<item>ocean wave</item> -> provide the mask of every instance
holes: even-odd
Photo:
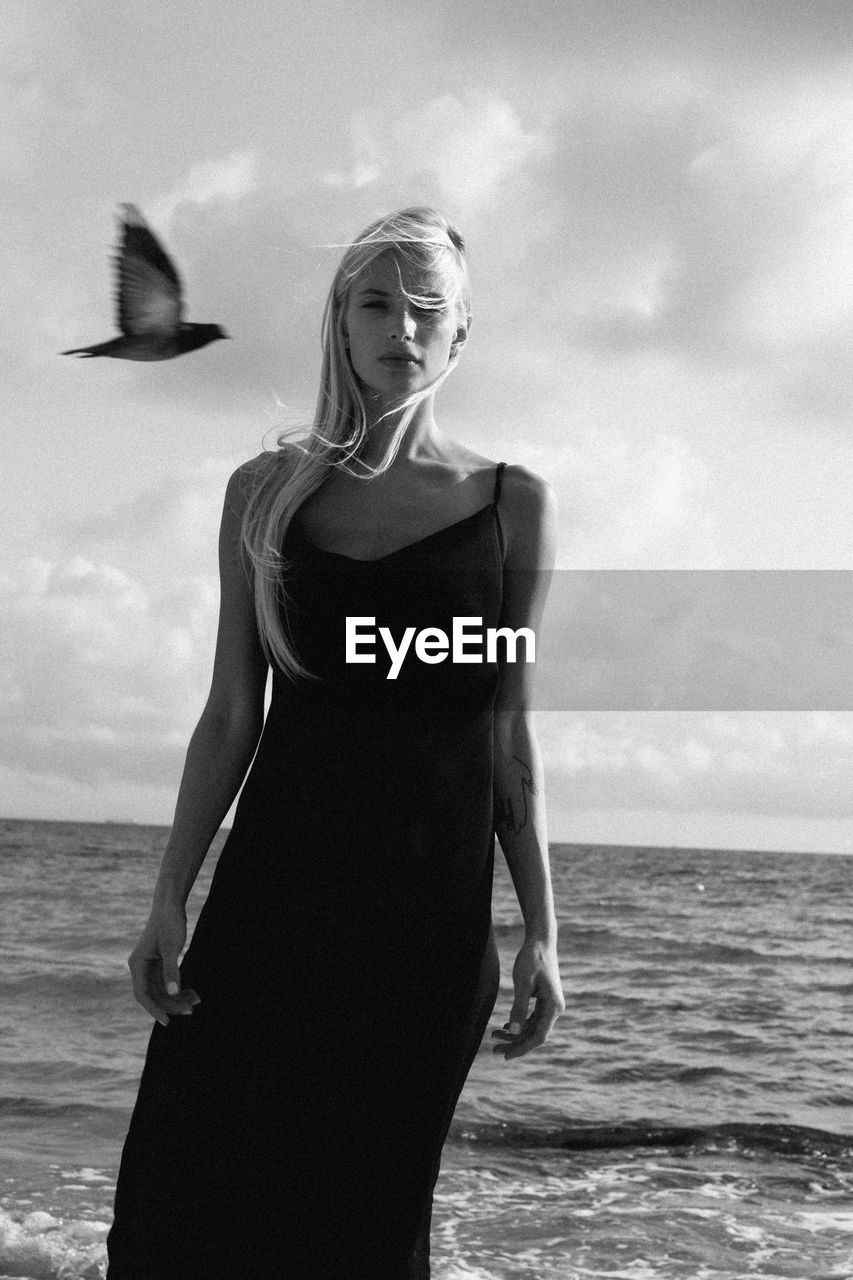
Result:
[[[682,1084],[692,1084],[723,1076],[731,1076],[735,1074],[721,1066],[685,1066],[673,1063],[652,1061],[641,1065],[628,1065],[610,1070],[597,1077],[597,1083],[616,1084],[652,1081],[670,1081]]]
[[[39,971],[16,974],[10,973],[0,980],[0,998],[8,1001],[30,999],[45,1002],[56,996],[100,999],[117,994],[126,996],[130,990],[130,980],[125,967],[114,973],[104,973],[103,968],[97,969],[91,964],[82,961],[76,966],[68,965],[64,972],[57,963],[49,967],[46,963]]]
[[[473,1124],[455,1120],[449,1138],[455,1143],[490,1146],[546,1148],[580,1152],[652,1147],[664,1149],[695,1148],[735,1150],[740,1153],[756,1152],[795,1157],[822,1157],[837,1160],[853,1160],[853,1134],[839,1134],[802,1126],[772,1123],[738,1122],[702,1125],[664,1125],[641,1120],[636,1122],[591,1125],[575,1124],[545,1128],[507,1122]]]
[[[114,1108],[84,1103],[54,1103],[46,1100],[24,1096],[0,1096],[0,1117],[36,1119],[70,1117],[79,1119],[103,1116],[105,1112],[121,1116],[125,1115],[127,1108],[120,1106]]]
[[[845,1092],[835,1092],[824,1094],[814,1094],[810,1096],[809,1101],[810,1105],[817,1107],[829,1107],[834,1108],[853,1107],[853,1091],[849,1090]]]
[[[646,960],[664,962],[672,960],[672,953],[676,953],[683,958],[704,963],[733,964],[775,963],[784,957],[762,953],[752,948],[721,943],[701,942],[668,939],[666,948],[661,952],[655,952],[651,945],[645,956]]]
[[[33,1280],[99,1280],[105,1273],[104,1248],[109,1223],[90,1220],[65,1221],[47,1211],[39,1210],[23,1215],[11,1215],[0,1207],[0,1276],[26,1277]]]

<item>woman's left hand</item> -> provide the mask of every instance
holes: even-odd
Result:
[[[556,943],[549,944],[539,941],[529,941],[523,945],[516,958],[513,969],[514,999],[509,1022],[502,1030],[494,1030],[491,1036],[504,1042],[494,1046],[493,1052],[508,1059],[522,1056],[546,1041],[557,1020],[565,1012],[565,999],[562,991]],[[534,1012],[528,1016],[529,1001],[535,999]]]

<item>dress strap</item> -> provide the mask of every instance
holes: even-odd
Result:
[[[505,563],[506,551],[504,537],[498,506],[498,502],[500,495],[503,472],[507,464],[501,461],[497,466],[496,470],[493,506],[501,563]]]

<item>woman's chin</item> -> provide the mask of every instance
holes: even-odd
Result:
[[[416,384],[413,379],[408,380],[409,385],[402,384],[400,379],[395,379],[396,385],[381,385],[377,383],[366,383],[362,379],[358,379],[359,386],[365,398],[371,405],[388,410],[405,402],[410,396],[425,388]]]

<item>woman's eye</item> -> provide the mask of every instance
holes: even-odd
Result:
[[[410,309],[412,314],[431,320],[438,320],[447,313],[448,307],[441,305],[434,306],[424,305],[419,305],[412,303]],[[386,310],[387,304],[381,300],[374,300],[361,303],[361,310]]]

